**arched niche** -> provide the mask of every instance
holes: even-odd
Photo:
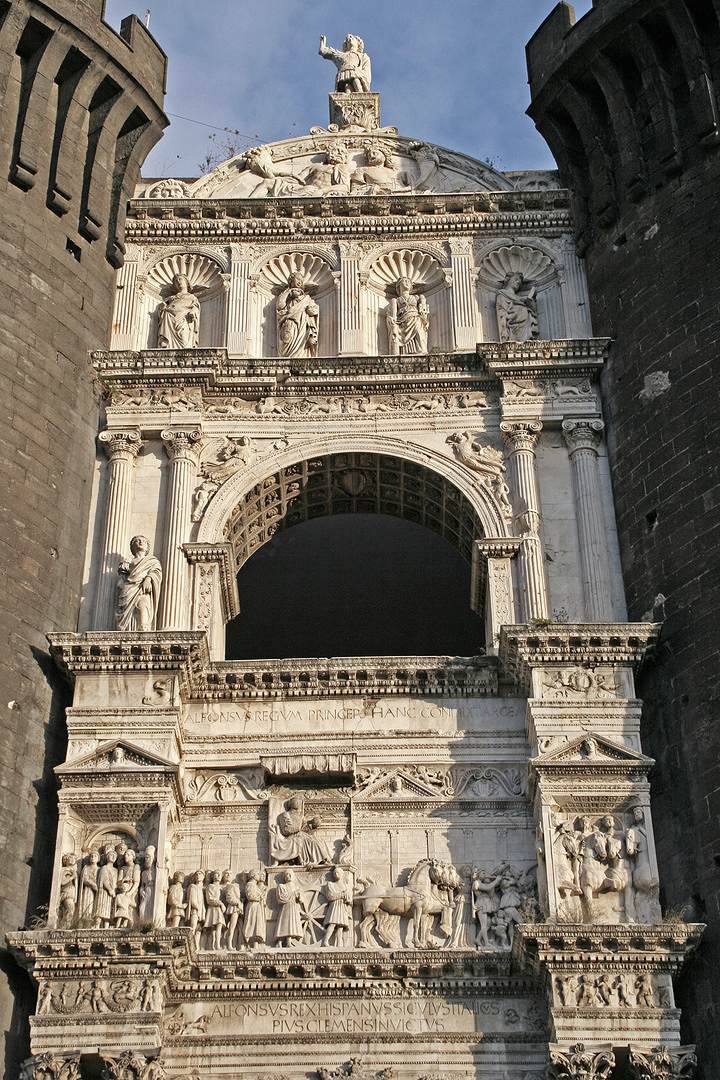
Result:
[[[413,293],[424,295],[429,307],[430,318],[428,348],[449,351],[454,348],[449,287],[445,271],[436,255],[420,248],[400,248],[382,251],[368,260],[363,272],[365,320],[368,353],[384,355],[389,352],[386,314],[400,277],[408,277],[413,285]]]
[[[200,304],[199,347],[222,347],[225,343],[225,321],[226,291],[222,265],[206,253],[185,251],[169,254],[148,267],[143,277],[143,285],[139,315],[141,323],[141,348],[158,348],[158,314],[161,303],[175,291],[174,282],[176,275],[181,274],[187,277],[191,291],[197,296]]]
[[[519,272],[527,284],[535,288],[538,308],[538,330],[540,339],[561,339],[568,336],[559,273],[553,254],[534,243],[501,243],[484,252],[479,258],[477,271],[478,299],[481,315],[484,340],[499,340],[496,310],[496,296],[510,273]]]
[[[437,451],[385,436],[347,436],[308,440],[304,444],[267,454],[229,479],[214,496],[199,525],[195,539],[197,550],[222,549],[229,560],[223,573],[235,573],[273,537],[299,523],[334,514],[379,514],[399,517],[432,530],[453,545],[475,571],[467,599],[468,606],[481,610],[476,540],[507,537],[508,524],[490,491],[461,463]],[[194,569],[192,627],[208,630],[213,655],[220,660],[224,654],[224,612],[219,577],[215,601],[209,606],[203,592],[208,580],[199,564]],[[503,621],[514,621],[513,606],[514,587],[508,563],[506,584],[510,614]],[[486,640],[493,643],[498,629],[486,608]]]
[[[278,356],[277,335],[276,302],[281,292],[287,288],[291,274],[301,274],[305,289],[319,306],[319,319],[318,356],[337,356],[338,348],[337,292],[333,268],[324,256],[312,252],[296,250],[277,254],[266,260],[254,273],[254,281],[251,334],[251,353],[261,356]]]

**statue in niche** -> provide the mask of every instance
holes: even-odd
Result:
[[[153,909],[155,874],[155,847],[149,844],[144,851],[140,876],[138,896],[138,918],[144,922],[152,921],[153,915]]]
[[[184,894],[183,875],[182,871],[176,871],[173,875],[168,888],[167,897],[167,907],[166,926],[174,928],[180,926],[187,907],[184,902]]]
[[[98,878],[100,854],[98,850],[91,850],[81,870],[79,894],[79,911],[81,919],[92,919],[95,913],[95,908],[98,890]]]
[[[363,39],[355,35],[348,34],[345,39],[342,50],[337,50],[327,45],[327,39],[325,35],[320,36],[319,54],[324,58],[331,60],[337,68],[335,91],[340,92],[369,93],[371,83],[371,64],[370,57],[365,53]]]
[[[352,880],[341,867],[336,866],[333,872],[332,877],[323,887],[323,892],[328,903],[324,919],[324,934],[322,942],[322,946],[331,946],[334,936],[336,945],[344,945],[344,939],[352,924],[353,890]]]
[[[115,927],[131,927],[135,911],[140,882],[141,871],[136,862],[136,854],[131,848],[125,852],[123,863],[118,870],[116,895],[113,907],[113,916]]]
[[[75,914],[77,893],[77,873],[76,860],[73,854],[67,853],[62,855],[59,884],[60,884],[58,914],[59,924],[65,927],[69,926],[72,922]]]
[[[302,190],[297,194],[321,196],[332,194],[346,195],[350,193],[351,180],[355,170],[355,166],[349,159],[349,152],[345,142],[335,141],[325,147],[325,162],[313,163],[302,178]]]
[[[117,890],[118,871],[116,867],[117,853],[113,845],[107,845],[104,850],[104,860],[99,869],[97,881],[97,899],[95,913],[95,928],[107,928],[111,926],[113,906]]]
[[[295,796],[285,802],[283,811],[277,816],[276,822],[270,824],[270,853],[276,864],[294,863],[306,866],[330,865],[334,861],[326,842],[316,835],[322,821],[316,816],[306,818],[304,811],[304,799],[300,796]]]
[[[350,179],[350,189],[352,194],[376,194],[389,193],[407,186],[398,175],[392,156],[391,150],[378,143],[367,146],[365,150],[366,160],[366,165],[356,168]]]
[[[225,942],[227,949],[234,950],[240,946],[235,944],[235,940],[239,919],[243,912],[243,903],[241,885],[234,879],[231,870],[225,870],[222,875],[221,881],[223,902],[225,906],[225,914],[227,921],[225,935]],[[242,939],[242,928],[237,936]]]
[[[306,290],[301,273],[294,272],[290,274],[287,287],[279,294],[276,304],[277,342],[278,355],[284,357],[294,357],[298,356],[313,357],[317,355],[319,335],[319,307]]]
[[[538,319],[536,293],[534,286],[524,291],[525,279],[521,273],[516,271],[508,274],[496,297],[496,309],[499,337],[499,341],[525,341],[538,337]]]
[[[198,299],[191,290],[188,277],[184,274],[176,274],[173,279],[174,291],[158,307],[158,347],[165,349],[188,349],[197,347],[199,336],[200,306]]]
[[[276,944],[280,947],[296,947],[302,939],[304,933],[301,916],[300,886],[296,881],[292,871],[288,870],[283,876],[283,880],[277,886],[277,896],[280,909],[276,931]]]
[[[248,876],[245,888],[245,912],[242,932],[249,949],[253,951],[260,945],[264,945],[266,941],[267,927],[267,910],[266,906],[267,886],[262,872],[257,870],[251,870]]]
[[[625,832],[625,846],[626,856],[630,866],[628,886],[625,891],[625,907],[628,920],[632,922],[654,922],[660,919],[660,910],[658,900],[659,881],[652,868],[644,809],[636,805],[632,810],[632,822]]]
[[[414,295],[412,281],[404,275],[396,284],[396,298],[392,298],[386,313],[386,319],[388,335],[388,351],[390,355],[406,355],[426,353],[428,348],[429,319],[429,310],[426,298],[422,295]]]
[[[210,941],[207,947],[213,951],[219,951],[221,947],[221,941],[225,925],[225,905],[222,898],[222,889],[220,881],[220,875],[216,870],[209,874],[205,888],[205,908],[204,929],[209,932]]]
[[[122,561],[118,568],[119,580],[117,588],[116,617],[116,628],[120,631],[129,631],[138,630],[144,632],[152,630],[158,606],[162,575],[162,567],[160,561],[150,553],[150,542],[143,536],[134,536],[129,544],[133,558],[129,561]]]

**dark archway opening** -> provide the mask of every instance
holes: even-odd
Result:
[[[307,520],[280,531],[251,556],[237,575],[242,613],[227,626],[226,658],[230,659],[384,655],[474,655],[483,649],[484,620],[470,610],[470,566],[454,545],[425,526],[380,513],[344,513]]]

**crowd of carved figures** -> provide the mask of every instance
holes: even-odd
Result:
[[[659,920],[658,879],[650,858],[650,846],[644,809],[637,805],[631,811],[628,825],[620,816],[605,814],[596,819],[586,816],[556,814],[554,824],[555,885],[560,902],[559,915],[578,922],[631,922],[650,923]]]
[[[288,358],[317,356],[320,330],[320,309],[312,295],[313,291],[300,272],[292,272],[275,301],[277,356]],[[426,297],[407,276],[401,276],[392,288],[384,317],[387,330],[388,354],[393,355],[414,355],[428,353],[430,331],[430,311]],[[187,274],[176,274],[173,279],[172,290],[162,301],[157,310],[157,347],[163,349],[190,349],[198,347],[201,312],[200,300],[192,289]],[[521,272],[513,272],[508,275],[495,297],[499,341],[523,341],[538,338],[538,312],[535,288],[528,286]]]
[[[656,1008],[661,1004],[658,998],[664,996],[657,993],[652,975],[648,972],[609,972],[595,973],[581,972],[576,974],[564,975],[556,975],[553,980],[553,985],[557,1002],[564,1007],[593,1007],[604,1006],[618,1008]],[[672,1001],[663,1001],[664,1006],[672,1006]]]
[[[99,928],[127,928],[152,923],[156,872],[155,847],[148,845],[141,856],[122,840],[115,844],[109,843],[90,851],[83,859],[79,868],[75,854],[63,853],[59,882],[58,921],[62,928],[76,925]]]

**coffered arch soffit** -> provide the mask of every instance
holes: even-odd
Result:
[[[445,536],[469,558],[468,546],[476,536],[501,537],[508,535],[506,522],[490,490],[476,483],[472,474],[461,464],[432,449],[398,439],[370,435],[350,437],[346,435],[309,440],[261,458],[253,466],[228,479],[213,498],[203,518],[197,538],[199,542],[234,542],[239,566],[280,528],[333,510],[315,510],[303,493],[313,473],[324,473],[326,479],[315,481],[313,486],[341,499],[357,500],[348,510],[390,513],[424,524]],[[376,470],[376,477],[367,493],[364,486],[353,495],[354,482],[349,480],[351,490],[336,490],[338,485],[328,477],[346,470],[350,473]],[[291,504],[297,497],[302,502],[295,513]],[[413,499],[402,499],[403,492],[412,492]],[[296,483],[300,486],[288,491],[288,485]],[[278,526],[267,535],[269,525]],[[257,540],[250,549],[251,536]],[[333,458],[331,467],[324,463]],[[308,470],[309,463],[318,463]]]

